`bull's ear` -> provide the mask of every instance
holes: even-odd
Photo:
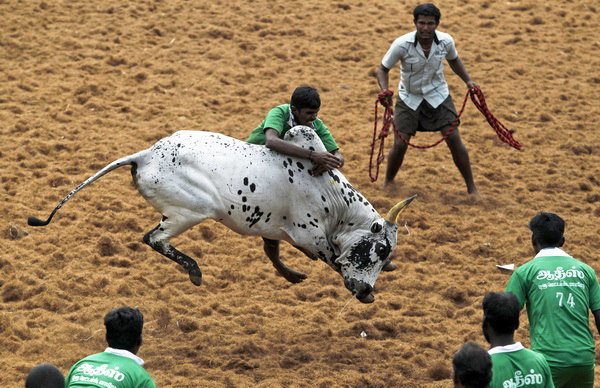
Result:
[[[414,199],[418,195],[415,195],[397,204],[391,209],[390,210],[386,216],[385,219],[388,223],[395,224],[397,223],[397,219],[398,217],[402,212]]]
[[[381,232],[381,231],[383,228],[382,224],[376,221],[371,225],[371,232],[375,234]]]

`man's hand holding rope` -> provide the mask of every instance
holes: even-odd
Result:
[[[480,87],[476,82],[472,81],[467,81],[469,82],[466,82],[467,87],[470,92],[474,92],[477,90],[475,89],[480,89]]]
[[[377,99],[380,104],[384,107],[386,108],[391,107],[392,104],[393,92],[392,90],[386,89],[379,93]]]

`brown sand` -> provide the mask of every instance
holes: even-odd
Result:
[[[521,153],[502,143],[470,102],[463,117],[462,138],[469,149],[476,182],[486,201],[466,197],[464,184],[444,144],[427,151],[410,149],[396,186],[385,192],[368,178],[369,147],[373,130],[373,106],[378,90],[373,73],[392,40],[413,28],[410,11],[418,3],[403,1],[184,1],[0,1],[0,131],[1,205],[0,246],[0,380],[3,386],[22,387],[27,370],[38,363],[53,363],[66,373],[74,361],[104,348],[102,317],[112,308],[124,305],[140,307],[146,317],[145,342],[139,354],[160,387],[450,387],[451,356],[465,340],[485,343],[480,331],[480,298],[488,291],[503,289],[510,274],[497,269],[495,264],[523,263],[532,257],[526,223],[539,210],[555,211],[568,221],[566,250],[599,270],[600,160],[598,90],[599,8],[590,1],[480,1],[450,0],[442,4],[442,31],[452,33],[464,63],[486,94],[491,109],[525,145]],[[347,161],[342,173],[384,214],[396,201],[419,194],[403,217],[396,257],[401,270],[378,277],[375,304],[364,305],[352,299],[339,276],[321,262],[313,262],[285,244],[283,252],[287,264],[310,275],[304,283],[293,286],[278,276],[262,252],[260,238],[239,236],[210,220],[174,240],[177,247],[198,259],[204,274],[204,284],[197,289],[177,266],[140,242],[144,233],[154,227],[161,217],[135,192],[127,167],[113,172],[74,197],[45,229],[26,226],[27,215],[44,218],[72,188],[110,161],[145,148],[177,130],[209,130],[245,139],[270,107],[287,101],[294,87],[306,83],[320,88],[323,104],[321,115],[339,142]],[[457,75],[447,75],[457,105],[467,91]],[[529,345],[525,314],[517,338]],[[420,135],[414,141],[424,145],[437,140],[438,134]],[[397,86],[398,70],[392,70],[392,85]]]

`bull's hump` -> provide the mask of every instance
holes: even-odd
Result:
[[[295,126],[285,133],[284,140],[285,140],[295,144],[303,148],[309,149],[317,151],[325,151],[325,148],[321,140],[313,129],[309,127],[305,126]]]

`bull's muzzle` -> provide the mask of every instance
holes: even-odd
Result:
[[[354,279],[345,279],[344,283],[347,289],[351,291],[356,297],[360,301],[363,303],[371,303],[374,301],[374,297],[371,294],[373,287],[369,284],[365,282]]]

